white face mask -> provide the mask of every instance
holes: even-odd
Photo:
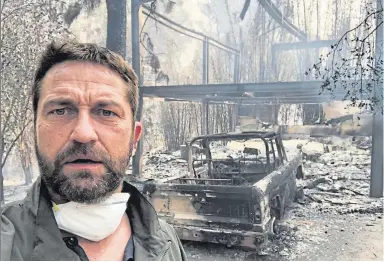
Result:
[[[52,209],[59,228],[63,230],[89,240],[97,242],[111,235],[118,227],[127,208],[127,204],[130,194],[128,193],[115,193],[100,203],[94,204],[85,204],[73,202],[69,202],[58,205],[54,203]]]

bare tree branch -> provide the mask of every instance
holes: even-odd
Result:
[[[5,164],[8,157],[16,143],[23,133],[26,128],[32,121],[32,119],[30,120],[26,123],[21,131],[11,143],[9,149],[8,149],[4,158],[2,161],[1,167],[3,168]]]
[[[3,11],[6,1],[7,0],[2,0],[0,13],[0,17],[2,15]]]
[[[11,11],[5,15],[1,17],[1,23],[4,23],[6,19],[20,11],[21,11],[26,8],[33,7],[39,7],[47,5],[46,3],[40,4],[33,3],[29,3],[22,6],[16,8]]]

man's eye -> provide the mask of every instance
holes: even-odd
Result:
[[[109,110],[106,110],[102,109],[101,112],[102,115],[105,116],[109,117],[111,116],[115,116],[117,115],[113,112]]]
[[[57,109],[51,112],[57,115],[61,115],[60,116],[65,114],[67,110],[64,108],[60,109]]]

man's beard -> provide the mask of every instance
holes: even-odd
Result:
[[[63,150],[58,153],[53,163],[45,156],[40,151],[36,142],[36,153],[42,179],[47,187],[62,198],[66,200],[81,203],[96,203],[101,201],[112,194],[120,185],[125,175],[132,153],[132,144],[125,157],[118,159],[112,159],[107,152],[100,150],[90,143],[86,144],[75,142],[70,147]],[[104,174],[96,176],[89,171],[85,170],[68,174],[64,174],[63,170],[64,162],[68,157],[76,157],[81,155],[91,158],[95,158],[103,164],[106,170]],[[86,180],[86,186],[80,186],[76,184],[82,180]]]

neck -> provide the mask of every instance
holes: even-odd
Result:
[[[90,261],[94,260],[98,261],[103,260],[110,260],[119,261],[123,260],[126,246],[132,233],[130,223],[127,214],[124,214],[121,220],[120,224],[114,233],[104,239],[97,242],[93,242],[80,237],[78,237],[79,241],[79,245],[83,248],[86,254]]]

